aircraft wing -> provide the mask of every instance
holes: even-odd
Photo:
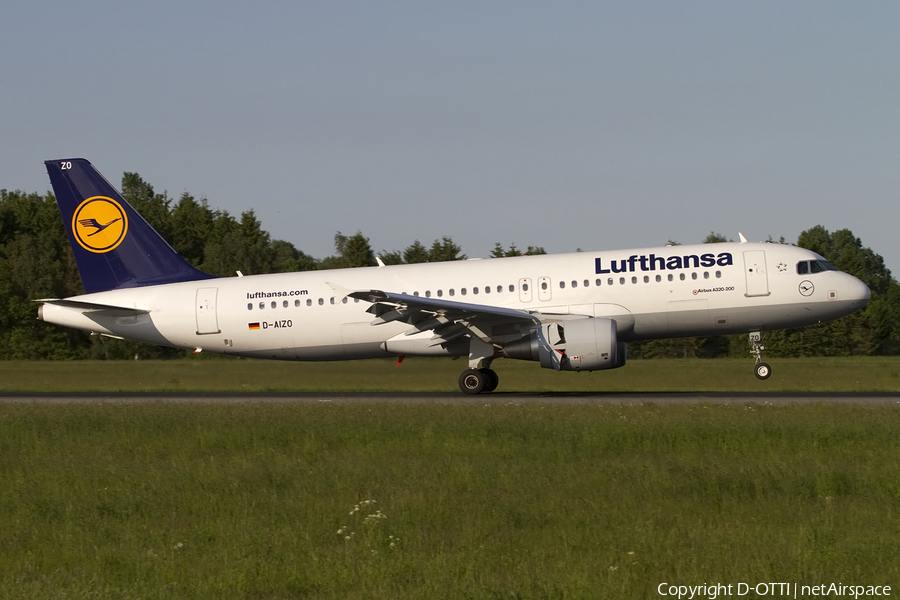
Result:
[[[434,332],[430,346],[445,344],[463,336],[476,337],[488,343],[498,336],[515,334],[540,326],[541,320],[538,314],[522,310],[468,303],[375,290],[350,292],[347,296],[373,303],[367,311],[376,317],[370,324],[377,325],[397,321],[412,325],[405,335],[412,335],[430,330]]]

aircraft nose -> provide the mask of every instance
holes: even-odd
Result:
[[[857,278],[852,276],[848,276],[847,288],[846,293],[848,299],[856,301],[853,305],[861,308],[866,305],[870,297],[870,291],[866,284]]]

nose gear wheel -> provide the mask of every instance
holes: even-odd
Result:
[[[762,352],[766,348],[761,344],[765,335],[758,332],[751,332],[749,335],[749,341],[751,348],[751,355],[755,357],[755,366],[754,371],[757,379],[764,380],[770,377],[772,371],[770,366],[766,363],[762,361]]]

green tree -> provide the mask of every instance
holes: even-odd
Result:
[[[158,232],[167,240],[171,240],[170,221],[170,200],[165,193],[161,194],[155,193],[153,187],[142,179],[137,173],[126,172],[123,176],[121,192],[126,201]]]
[[[729,242],[733,242],[734,240],[729,239],[722,234],[714,232],[710,232],[702,242],[703,244],[724,243]]]
[[[490,256],[494,258],[510,257],[526,255],[532,256],[535,255],[542,255],[546,254],[545,248],[538,246],[533,246],[529,245],[524,253],[518,249],[515,243],[511,244],[507,250],[501,243],[496,242]]]
[[[205,251],[216,217],[205,199],[198,202],[190,194],[184,193],[181,197],[169,216],[170,228],[170,235],[168,240],[174,249],[178,252],[192,265],[199,268],[205,263]]]
[[[359,230],[357,233],[346,239],[341,256],[345,267],[358,267],[375,266],[376,264],[374,253],[370,245],[369,238],[365,237]]]
[[[415,264],[428,262],[430,257],[428,251],[419,240],[415,240],[411,245],[404,249],[402,254],[403,262],[407,264]]]
[[[72,330],[65,330],[36,320],[37,306],[34,299],[63,297],[84,293],[53,195],[43,196],[0,190],[0,359],[74,358],[78,356],[77,348],[84,345],[88,336]]]
[[[440,239],[434,241],[429,252],[429,262],[440,262],[460,260],[464,260],[468,257],[465,255],[460,255],[461,247],[454,243],[450,237],[445,236]]]
[[[291,243],[281,240],[272,240],[271,245],[273,256],[273,268],[272,272],[293,272],[313,270],[317,269],[317,261],[310,256],[299,250]]]
[[[347,236],[338,231],[335,235],[334,239],[336,255],[322,260],[317,267],[321,269],[349,268],[358,267],[373,266],[377,264],[374,253],[367,238],[359,231],[351,236]]]
[[[504,248],[502,244],[498,242],[496,242],[491,254],[491,258],[513,257],[522,255],[514,243],[510,245],[509,249]]]

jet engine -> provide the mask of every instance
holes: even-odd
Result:
[[[545,323],[533,330],[527,336],[502,345],[501,354],[505,357],[519,359],[540,361],[541,367],[558,370],[587,371],[610,369],[624,366],[626,359],[626,343],[617,341],[617,325],[615,319],[603,318],[581,318],[551,323]]]

